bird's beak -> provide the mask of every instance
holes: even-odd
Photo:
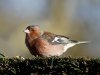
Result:
[[[31,32],[27,29],[23,31],[26,33],[30,33]]]

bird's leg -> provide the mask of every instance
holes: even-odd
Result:
[[[53,66],[53,58],[51,58],[51,64],[50,68],[54,67]]]

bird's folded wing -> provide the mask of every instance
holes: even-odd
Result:
[[[64,36],[54,34],[49,32],[45,32],[42,36],[42,38],[46,39],[50,44],[66,44],[71,42],[69,38]]]

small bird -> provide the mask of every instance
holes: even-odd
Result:
[[[45,57],[56,56],[60,56],[61,55],[69,49],[69,48],[74,46],[75,45],[83,43],[82,44],[88,43],[88,41],[81,41],[83,42],[80,41],[72,40],[65,36],[58,35],[50,32],[43,32],[38,25],[31,25],[27,27],[24,32],[26,33],[26,36],[25,41],[26,45],[28,48],[31,54],[35,56],[41,56]]]

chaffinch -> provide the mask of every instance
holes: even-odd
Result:
[[[24,32],[26,33],[26,37],[25,40],[26,46],[27,46],[29,50],[32,55],[37,56],[37,55],[40,56],[44,56],[48,57],[53,56],[60,56],[61,55],[69,49],[67,48],[73,47],[75,45],[83,43],[88,43],[88,41],[84,41],[80,42],[81,41],[70,40],[68,37],[54,34],[55,33],[47,32],[43,32],[38,25],[30,25],[32,26],[28,26],[25,30]]]

